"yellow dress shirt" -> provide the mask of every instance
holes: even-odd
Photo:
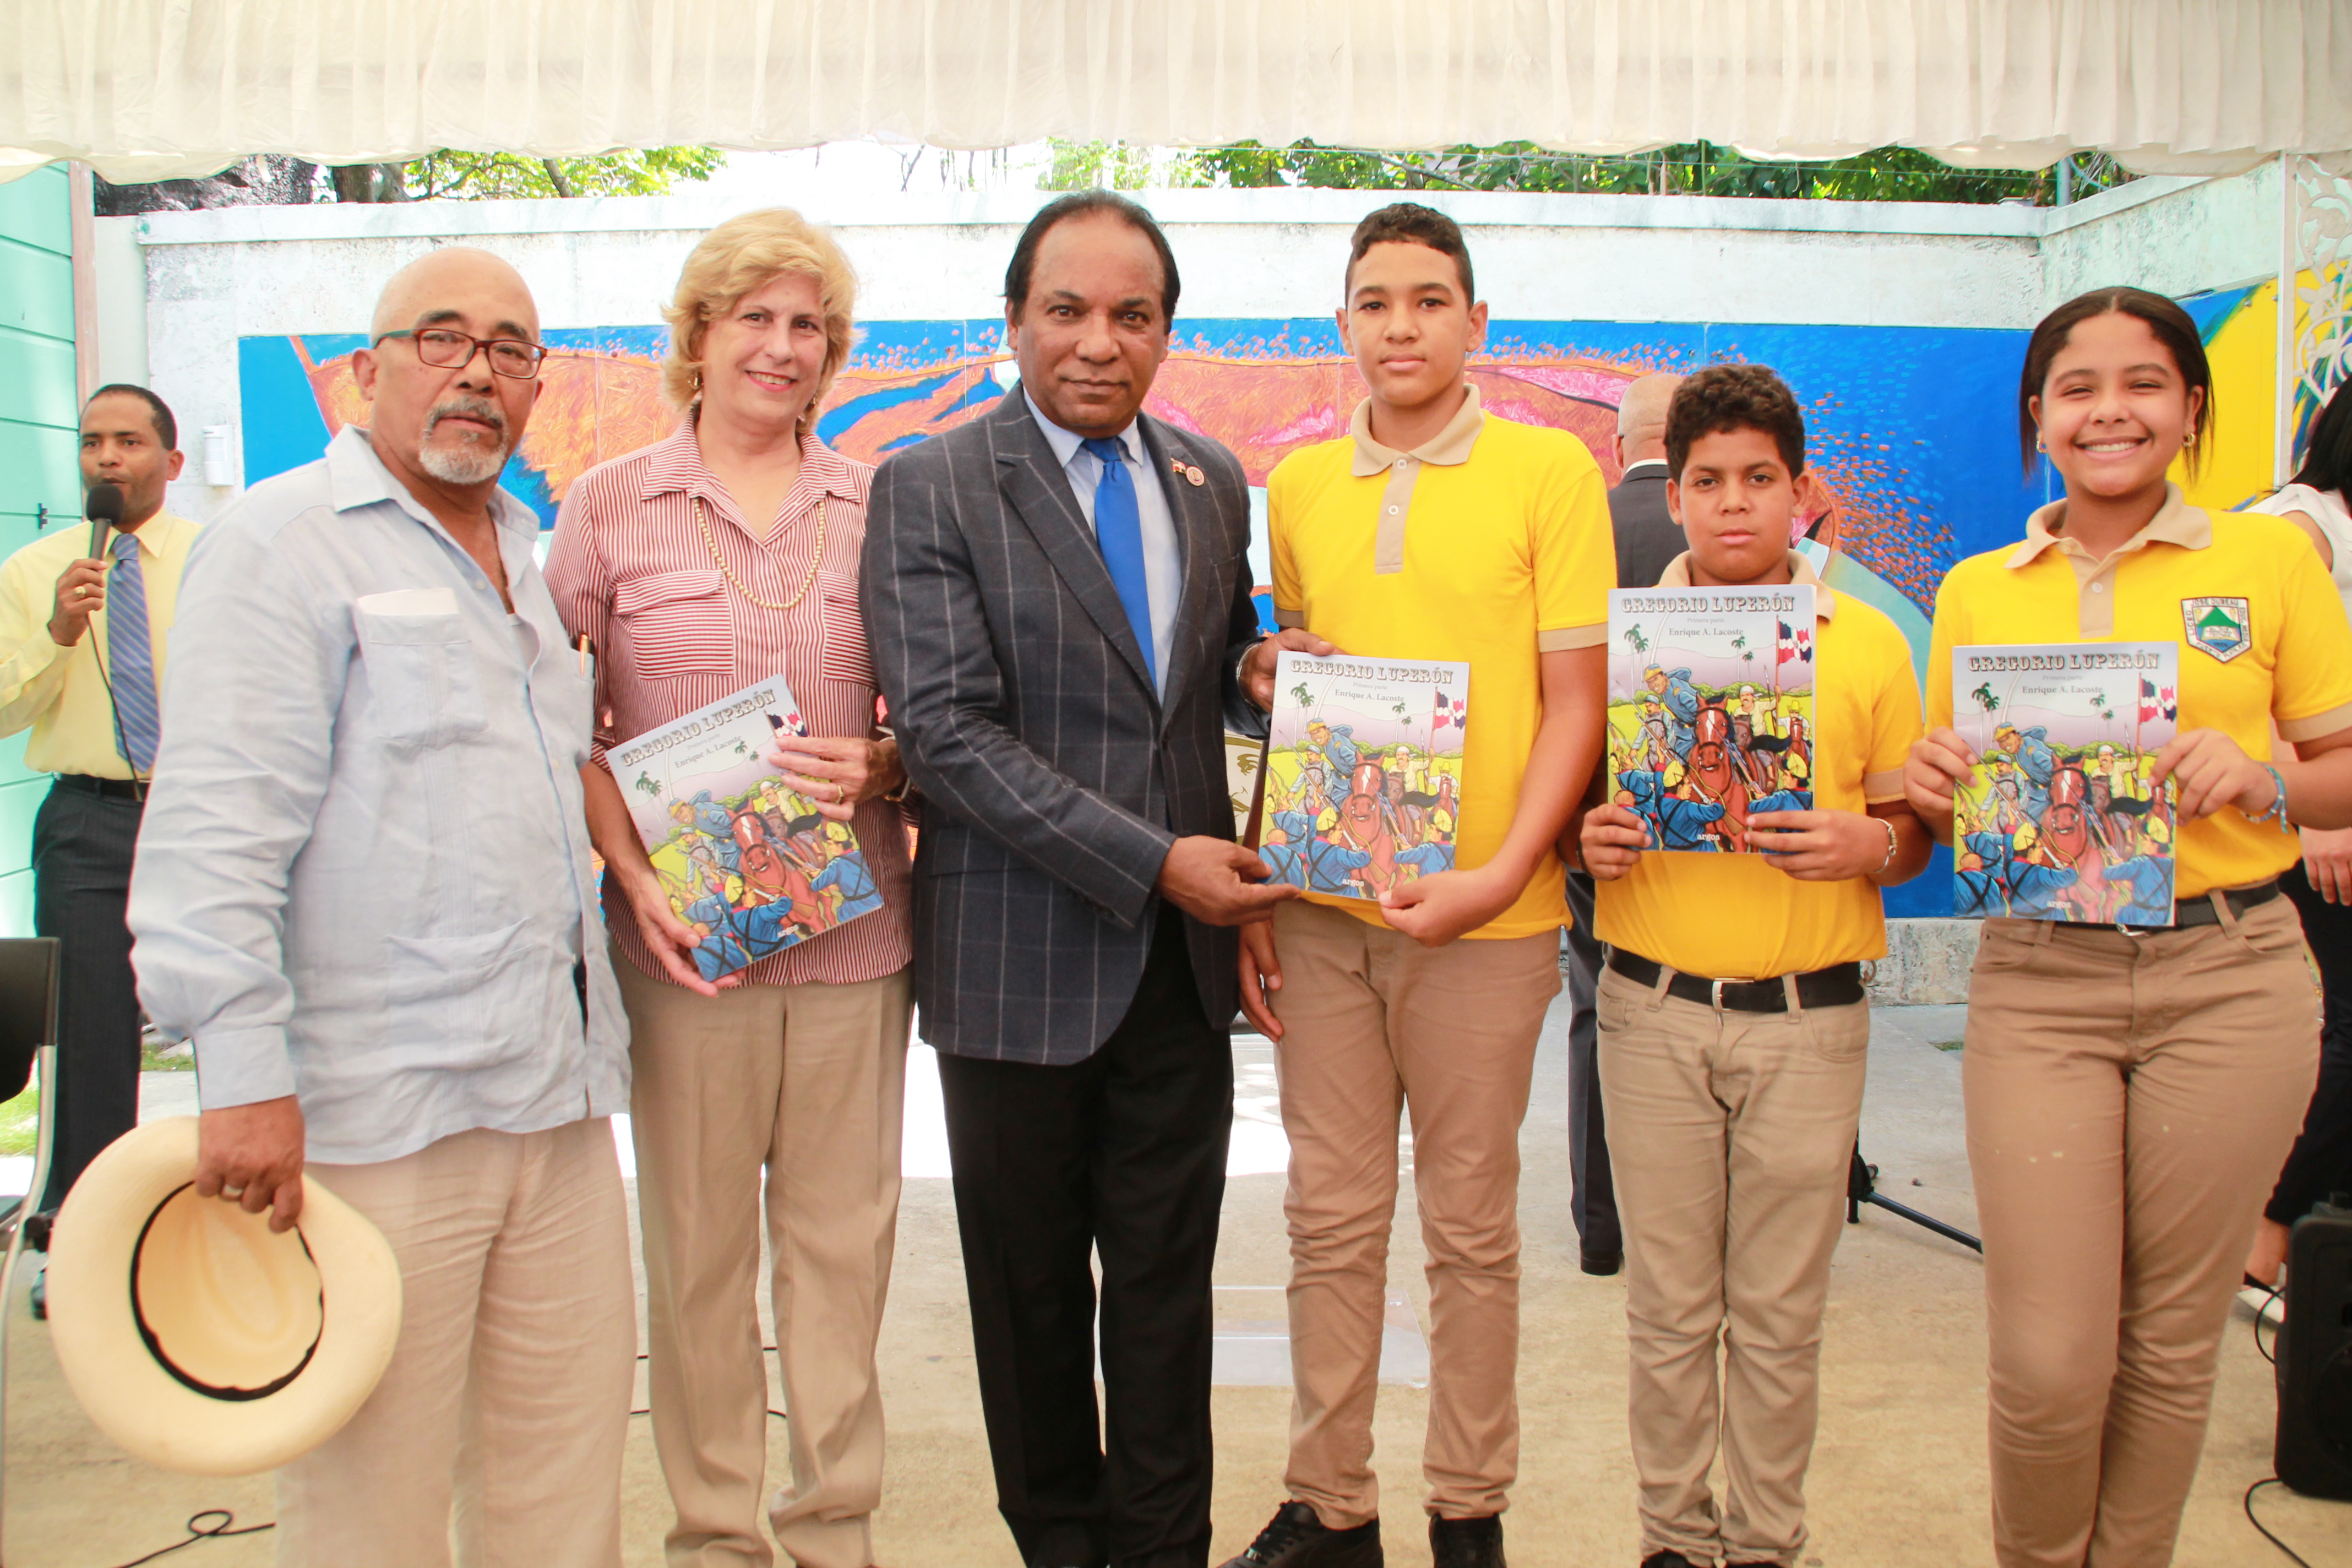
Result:
[[[70,649],[57,646],[47,628],[54,613],[56,583],[73,561],[84,558],[89,538],[87,523],[69,521],[16,552],[0,568],[0,737],[31,729],[25,754],[28,769],[127,780],[132,772],[117,742],[112,705],[97,658],[107,633],[104,611],[92,616],[81,639]],[[179,584],[199,525],[163,510],[134,531],[139,542],[154,672],[160,695]]]

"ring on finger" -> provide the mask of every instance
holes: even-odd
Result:
[[[225,1184],[221,1189],[222,1196],[233,1200],[241,1199],[245,1192],[245,1188],[240,1185]]]

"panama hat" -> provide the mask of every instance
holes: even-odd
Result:
[[[71,1389],[95,1425],[133,1456],[171,1470],[217,1476],[248,1475],[287,1463],[333,1436],[373,1392],[393,1354],[401,1316],[401,1275],[389,1245],[369,1221],[307,1175],[299,1225],[283,1234],[232,1202],[197,1197],[198,1120],[181,1116],[146,1123],[106,1147],[76,1182],[55,1224],[47,1275],[52,1345]]]

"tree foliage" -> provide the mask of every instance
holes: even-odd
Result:
[[[677,181],[706,179],[724,163],[726,153],[713,147],[677,146],[640,150],[623,150],[590,157],[541,159],[515,153],[477,153],[446,149],[405,164],[401,174],[409,199],[518,199],[602,195],[645,195],[667,194]]]
[[[1055,142],[1046,189],[1134,188],[1150,184],[1241,188],[1290,186],[1399,191],[1441,190],[1668,195],[1990,204],[2011,198],[2045,205],[2056,199],[2055,170],[1963,170],[1913,149],[1890,146],[1843,160],[1793,163],[1754,159],[1706,142],[1680,144],[1641,154],[1598,156],[1549,152],[1528,142],[1410,153],[1328,146],[1306,141],[1272,149],[1254,142],[1171,154],[1117,142]],[[2074,159],[2074,194],[2085,195],[2131,177],[2104,154]]]

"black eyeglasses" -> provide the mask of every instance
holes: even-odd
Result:
[[[490,368],[497,374],[517,379],[535,379],[548,351],[542,346],[514,338],[480,339],[464,332],[444,328],[401,329],[378,335],[373,344],[394,338],[413,339],[421,363],[437,368],[457,368],[469,364],[478,351],[487,351]]]

